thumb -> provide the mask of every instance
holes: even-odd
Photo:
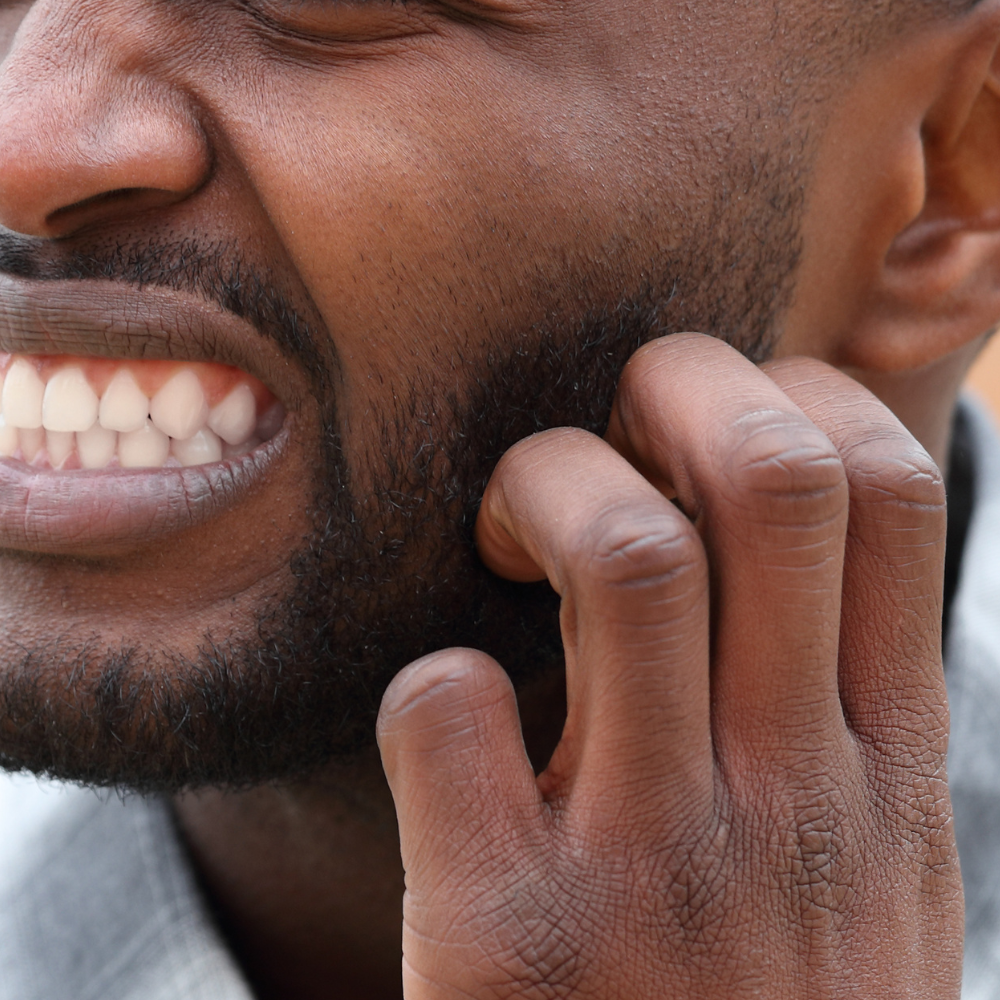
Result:
[[[478,881],[492,862],[499,863],[523,836],[542,832],[542,801],[523,743],[513,688],[504,670],[486,654],[470,649],[451,649],[426,656],[405,668],[391,683],[383,699],[377,725],[378,741],[387,778],[395,801],[408,894],[448,884],[455,893],[464,876]]]

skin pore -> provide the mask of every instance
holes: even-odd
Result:
[[[271,473],[241,504],[177,537],[147,539],[122,551],[6,551],[0,566],[1,759],[9,765],[152,790],[223,784],[250,791],[195,790],[178,798],[178,816],[207,888],[260,996],[398,996],[401,875],[394,809],[371,738],[382,691],[406,662],[445,646],[470,645],[494,655],[517,679],[528,748],[540,767],[556,742],[564,715],[555,601],[546,584],[515,584],[487,572],[472,548],[473,521],[486,482],[505,450],[536,430],[567,425],[604,433],[621,369],[636,347],[659,335],[697,328],[734,344],[754,361],[805,353],[848,370],[878,392],[940,462],[957,387],[982,335],[1000,316],[991,280],[993,191],[975,168],[992,154],[995,92],[984,86],[996,41],[996,4],[946,23],[899,5],[844,26],[840,7],[816,22],[807,4],[572,4],[228,3],[41,0],[2,8],[8,51],[0,76],[0,272],[46,291],[85,281],[110,314],[151,291],[197,296],[247,321],[250,329],[227,362],[252,368],[286,404],[288,443]],[[148,349],[193,358],[201,348],[182,334]],[[111,350],[80,334],[79,354]]]

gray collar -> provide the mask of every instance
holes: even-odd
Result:
[[[976,479],[975,504],[962,557],[961,574],[954,603],[946,653],[952,732],[948,761],[949,776],[966,897],[966,945],[962,1000],[1000,1000],[1000,441],[985,410],[964,402],[971,433]]]
[[[252,1000],[252,994],[210,920],[164,802],[134,798],[125,801],[86,790],[0,774],[0,1000]]]

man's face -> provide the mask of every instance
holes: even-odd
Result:
[[[727,338],[757,360],[773,349],[792,293],[824,80],[840,62],[822,39],[801,59],[795,5],[634,2],[295,0],[44,0],[3,11],[12,37],[0,88],[0,349],[25,357],[44,377],[80,358],[113,357],[153,390],[185,365],[156,369],[154,359],[210,363],[194,370],[205,386],[240,378],[281,401],[284,424],[247,456],[186,468],[51,469],[45,452],[0,461],[1,760],[67,776],[150,787],[207,782],[244,783],[306,770],[368,738],[383,686],[409,659],[447,644],[485,647],[522,679],[558,661],[555,605],[546,586],[515,586],[488,575],[470,544],[474,509],[494,462],[518,438],[563,422],[603,431],[618,371],[637,344],[663,332],[695,328]],[[791,108],[809,86],[808,116]]]

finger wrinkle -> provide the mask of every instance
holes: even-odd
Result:
[[[704,578],[704,552],[693,530],[678,515],[677,519],[665,517],[660,512],[644,512],[621,508],[617,505],[602,512],[586,525],[574,558],[581,579],[590,578],[598,589],[609,587],[639,587],[681,585],[690,577],[690,586],[698,586]]]

